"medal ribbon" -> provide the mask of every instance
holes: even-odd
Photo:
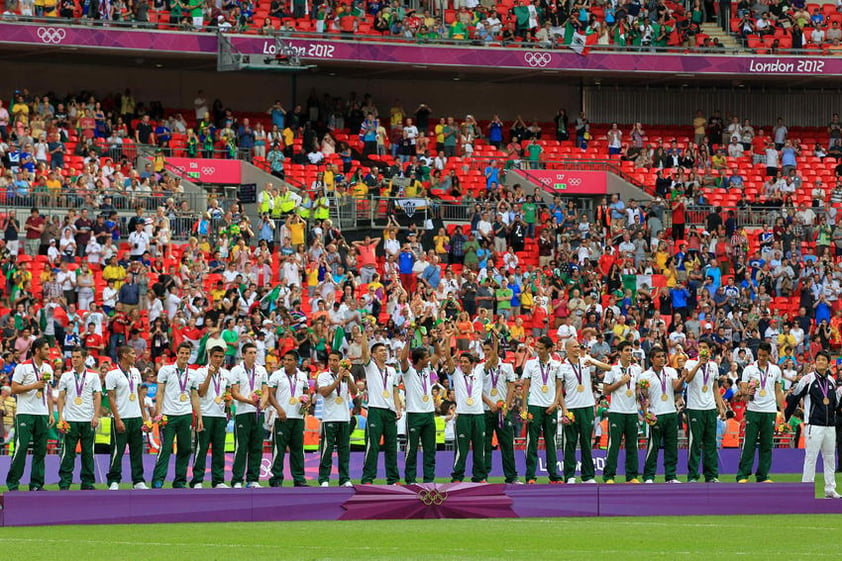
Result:
[[[33,359],[32,363],[36,378],[36,381],[41,381],[41,375],[40,370],[35,364],[34,360]],[[46,405],[46,387],[42,392],[42,400]]]
[[[134,381],[131,375],[131,374],[130,370],[129,372],[123,371],[123,370],[119,365],[118,367],[117,367],[119,371],[120,369],[121,374],[122,372],[127,379],[127,381],[130,389],[130,393],[134,393]]]
[[[287,375],[289,386],[289,390],[290,396],[291,398],[295,398],[296,389],[295,388],[295,384],[297,376],[296,374],[291,375],[293,376]]]
[[[215,396],[220,396],[221,377],[219,374],[218,369],[215,374],[211,374],[211,379],[213,383],[214,387]]]
[[[707,362],[704,366],[703,371],[703,385],[707,386],[708,385],[708,381],[710,377],[710,373],[708,371],[708,365]]]
[[[498,364],[497,368],[491,369],[490,371],[490,375],[492,383],[492,388],[497,388],[497,386],[499,379],[500,371],[500,367]]]
[[[254,392],[254,388],[256,373],[256,366],[252,369],[250,373],[247,370],[244,365],[244,369],[245,369],[247,374],[249,374],[250,392]]]
[[[667,386],[666,382],[667,382],[666,376],[664,374],[664,370],[662,369],[660,373],[656,373],[656,377],[657,377],[661,385],[662,389],[662,394],[667,394],[666,390]]]
[[[577,364],[575,367],[572,361],[568,361],[570,364],[573,370],[577,380],[578,385],[582,385],[582,379],[583,373],[582,375],[581,365],[577,358]]]
[[[769,366],[768,363],[766,367],[762,372],[758,367],[758,371],[760,371],[760,374],[761,390],[765,390],[766,382],[768,375]]]
[[[388,391],[387,385],[388,373],[388,367],[382,370],[381,370],[378,365],[378,372],[379,372],[382,379],[382,383],[383,389],[384,391]]]
[[[81,376],[81,385],[79,382],[80,377],[78,372],[74,372],[75,376],[74,382],[76,390],[76,396],[81,397],[85,382],[87,371],[84,371]]]
[[[622,365],[620,366],[622,375],[624,376],[628,373],[629,367],[623,367]],[[627,389],[631,389],[631,377],[626,383]]]
[[[466,389],[468,394],[468,398],[472,398],[473,392],[473,377],[472,375],[470,376],[465,376],[465,381]]]
[[[830,383],[826,376],[817,376],[816,380],[819,388],[822,394],[824,399],[828,399],[828,395]]]
[[[541,373],[543,386],[544,385],[548,385],[549,367],[549,363],[547,363],[546,367],[546,371],[543,364],[542,364],[539,359],[539,368]]]
[[[428,378],[429,374],[428,370],[425,369],[421,374],[420,376],[424,395],[427,395],[428,389]]]
[[[186,389],[188,378],[186,369],[182,371],[176,366],[176,373],[179,385],[180,391],[183,395]],[[182,375],[184,375],[183,381],[182,379]]]

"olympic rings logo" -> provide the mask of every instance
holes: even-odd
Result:
[[[66,32],[64,28],[44,27],[39,27],[36,32],[37,37],[44,43],[49,44],[60,44],[66,37]]]
[[[582,178],[578,177],[573,177],[568,180],[568,183],[572,186],[577,186],[581,184],[582,182]]]
[[[448,496],[447,492],[442,492],[436,489],[429,490],[425,489],[418,492],[418,499],[426,506],[440,506],[446,501]]]
[[[534,67],[545,67],[551,62],[552,58],[552,54],[547,52],[530,52],[532,51],[524,53],[524,59],[527,65]]]
[[[211,175],[215,173],[215,168],[213,167],[205,167],[201,168],[201,173],[204,175]]]

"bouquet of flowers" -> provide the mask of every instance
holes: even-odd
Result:
[[[658,420],[656,415],[650,411],[647,411],[644,415],[644,421],[647,425],[652,426],[656,425],[658,421]]]
[[[567,413],[562,415],[561,421],[563,425],[569,425],[575,422],[575,416],[573,412],[572,411],[568,411]]]
[[[710,354],[708,350],[703,350],[699,352],[699,358],[702,359],[708,359],[710,358]]]
[[[640,379],[637,384],[637,387],[642,390],[648,390],[650,386],[649,380],[645,379]]]
[[[45,372],[40,375],[40,379],[47,383],[49,383],[51,379],[52,376],[50,372]]]
[[[226,405],[230,405],[233,400],[233,397],[230,391],[231,390],[226,390],[223,395],[223,400]]]
[[[141,427],[142,432],[147,433],[151,433],[153,430],[153,422],[150,420],[146,420]]]
[[[260,401],[262,397],[262,390],[258,389],[257,389],[252,392],[251,396],[251,400],[255,405],[259,405]]]
[[[531,420],[532,416],[532,415],[527,412],[526,410],[522,410],[520,413],[520,416],[522,420]]]
[[[339,365],[340,369],[349,370],[350,370],[352,366],[351,361],[347,359],[342,359],[344,360],[341,360]]]
[[[505,425],[505,420],[507,411],[506,410],[506,403],[502,400],[498,400],[495,404],[497,408],[498,416],[498,427],[503,428]]]
[[[306,415],[307,410],[309,407],[311,401],[309,395],[305,393],[299,397],[300,406],[300,410],[301,414]]]
[[[158,422],[160,428],[162,428],[162,429],[166,427],[168,423],[168,417],[165,415],[156,418],[156,422]]]
[[[61,420],[57,423],[56,427],[59,433],[64,434],[65,434],[70,430],[70,426],[68,422],[65,420]]]

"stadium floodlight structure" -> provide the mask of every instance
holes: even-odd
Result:
[[[267,49],[268,53],[254,54],[245,54],[240,52],[232,43],[229,37],[223,33],[217,33],[218,46],[217,71],[223,72],[253,70],[260,71],[275,71],[298,72],[315,68],[315,65],[306,65],[302,63],[298,50],[279,34],[274,34],[274,44]]]

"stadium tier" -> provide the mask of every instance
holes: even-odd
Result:
[[[842,123],[825,96],[783,108],[780,77],[804,72],[804,87],[819,88],[834,62],[761,56],[798,46],[795,34],[836,47],[836,11],[810,5],[786,11],[720,3],[576,4],[502,2],[487,6],[449,5],[260,3],[71,2],[6,2],[0,50],[56,55],[32,72],[37,87],[10,83],[0,95],[0,352],[3,469],[7,491],[83,488],[119,498],[150,488],[355,487],[333,491],[347,512],[371,495],[396,492],[434,508],[460,492],[509,505],[542,505],[519,484],[732,482],[760,484],[801,469],[812,482],[819,452],[825,465],[821,497],[836,498],[842,358],[842,232],[837,214],[842,201]],[[143,93],[91,68],[127,66],[124,49],[131,49]],[[607,513],[621,513],[627,490],[577,492]],[[625,91],[624,61],[634,59],[636,93],[652,91],[649,110],[644,96],[609,104]],[[459,81],[482,111],[463,112],[467,100],[446,99]],[[260,93],[250,91],[258,69],[277,72]],[[702,97],[706,86],[714,100],[688,115],[685,100]],[[211,75],[233,107],[201,90]],[[711,84],[726,75],[732,92],[719,95]],[[769,13],[750,29],[744,10]],[[71,80],[43,87],[52,69]],[[314,51],[297,52],[299,41],[316,37]],[[738,38],[716,30],[731,25],[739,15]],[[211,55],[227,74],[208,72]],[[376,482],[407,489],[365,489]],[[545,103],[572,109],[547,114]]]

